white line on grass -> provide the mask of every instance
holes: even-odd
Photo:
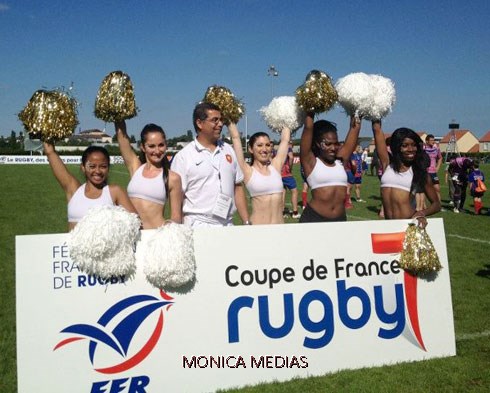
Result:
[[[456,336],[456,340],[459,341],[469,340],[478,339],[484,337],[490,336],[490,331],[483,331],[483,332],[467,334],[463,334],[459,335]]]
[[[468,237],[461,236],[456,234],[447,234],[448,237],[453,237],[458,238],[464,240],[471,241],[479,243],[490,244],[490,241],[479,239],[472,238]]]

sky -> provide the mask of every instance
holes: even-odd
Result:
[[[401,126],[442,136],[448,132],[448,124],[454,121],[481,138],[490,128],[490,2],[486,0],[461,1],[383,0],[376,1],[238,0],[177,1],[173,0],[77,0],[0,0],[0,135],[9,136],[12,130],[19,132],[23,127],[17,116],[36,90],[73,86],[73,94],[79,103],[78,116],[81,130],[100,128],[113,136],[113,126],[93,117],[96,94],[103,78],[111,71],[122,70],[132,78],[139,114],[127,122],[129,133],[138,136],[145,123],[161,124],[169,137],[180,136],[192,128],[192,109],[203,97],[208,85],[226,86],[245,103],[246,115],[239,123],[240,130],[249,134],[268,130],[258,111],[276,96],[292,95],[310,70],[319,69],[330,75],[334,81],[353,72],[384,75],[395,83],[396,102],[391,113],[383,121],[384,130],[388,133]],[[319,117],[337,122],[340,137],[344,137],[348,127],[348,119],[339,106]],[[364,120],[360,136],[371,136],[370,124]],[[267,71],[272,64],[278,70],[278,76],[269,76]]]

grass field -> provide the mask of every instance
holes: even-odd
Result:
[[[345,371],[307,379],[299,379],[284,383],[267,384],[236,390],[242,392],[324,392],[328,391],[351,392],[445,392],[490,391],[490,216],[476,216],[467,213],[455,215],[451,210],[435,215],[444,219],[450,269],[457,352],[455,357],[351,371]],[[15,292],[15,235],[65,232],[67,230],[65,197],[47,165],[2,165],[0,169],[2,184],[0,191],[0,273],[3,281],[0,290],[0,393],[17,391],[16,374]],[[378,178],[370,176],[365,176],[361,197],[368,203],[354,203],[354,208],[348,211],[348,220],[378,220],[377,211],[380,204]],[[130,179],[124,166],[116,165],[111,170],[111,181],[125,186]],[[447,186],[442,184],[443,205],[447,204]],[[490,192],[484,197],[484,207],[490,206]],[[472,199],[468,196],[465,208],[472,210]],[[482,170],[490,176],[490,165],[482,165]],[[301,193],[301,184],[296,165],[295,173]],[[79,175],[78,165],[69,168],[75,174]]]

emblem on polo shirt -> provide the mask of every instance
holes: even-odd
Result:
[[[230,154],[226,154],[226,160],[231,164],[233,160],[232,161],[232,156]]]

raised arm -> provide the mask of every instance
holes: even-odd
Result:
[[[170,215],[171,220],[176,223],[182,223],[182,211],[183,197],[181,179],[177,173],[173,171],[169,171],[169,177],[168,181],[169,191]]]
[[[372,122],[373,136],[374,134],[375,144],[380,162],[383,170],[388,166],[390,161],[388,151],[384,134],[381,127],[381,120],[377,120]]]
[[[281,137],[279,146],[275,157],[273,158],[271,163],[278,172],[281,172],[282,167],[288,155],[288,150],[289,142],[291,134],[291,130],[285,126],[281,132]]]
[[[251,175],[252,170],[250,166],[246,163],[241,142],[240,134],[236,124],[231,122],[229,123],[228,128],[232,142],[233,148],[237,157],[238,163],[245,177],[245,181],[247,181]]]
[[[65,193],[68,202],[75,192],[81,185],[79,181],[69,172],[65,165],[56,152],[53,144],[47,142],[43,142],[44,153],[46,154],[49,163],[53,173],[56,179],[61,186]]]
[[[361,127],[361,120],[359,117],[352,115],[350,119],[350,127],[343,145],[338,151],[337,156],[343,160],[344,162],[351,159],[351,156],[357,144]]]
[[[137,169],[141,166],[141,162],[139,158],[131,146],[131,143],[127,133],[126,122],[123,120],[115,123],[114,122],[116,135],[119,146],[123,159],[131,177]]]
[[[306,113],[305,121],[300,143],[300,160],[306,177],[308,177],[312,171],[314,167],[316,162],[316,158],[312,150],[313,139],[314,117],[314,113]]]

